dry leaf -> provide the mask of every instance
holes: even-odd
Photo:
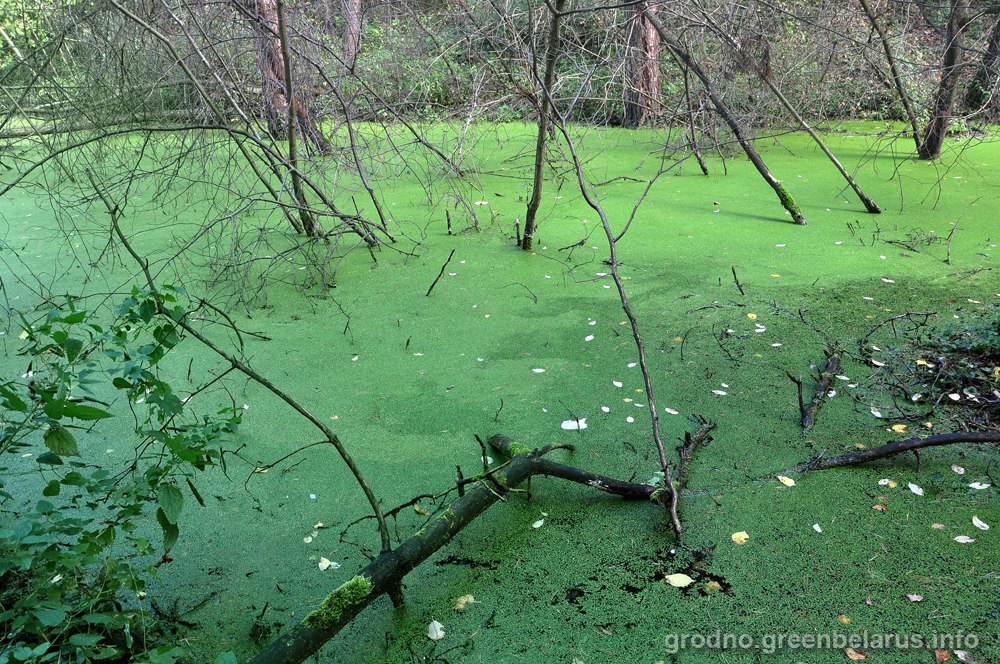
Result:
[[[905,433],[909,427],[904,424],[894,424],[891,428],[894,432],[899,433]]]
[[[747,316],[748,319],[755,320],[759,317],[758,316],[756,313],[748,313]]]
[[[789,487],[795,486],[796,482],[792,479],[786,476],[778,475],[777,478],[784,486]]]
[[[953,538],[956,542],[964,544],[974,543],[976,541],[975,538],[971,538],[963,535]]]
[[[339,563],[331,561],[324,557],[319,558],[318,566],[319,570],[324,571],[328,569],[332,569],[335,570],[340,568],[341,566]]]
[[[963,467],[956,465],[951,465],[951,469],[956,473],[960,475],[962,475],[965,473],[965,469]]]
[[[469,604],[477,603],[473,595],[469,594],[470,595],[464,595],[458,598],[456,601],[454,608],[457,611],[464,611]]]
[[[990,526],[976,516],[972,516],[972,521],[973,525],[981,530],[986,531],[990,529]]]
[[[912,602],[920,602],[924,599],[922,595],[916,594],[907,594],[906,596],[909,601]]]
[[[951,659],[951,655],[949,651],[944,649],[935,649],[934,653],[935,659],[935,664],[943,664]]]
[[[429,624],[428,628],[427,637],[434,641],[439,641],[445,637],[444,625],[435,620]]]
[[[682,573],[668,575],[666,578],[667,582],[672,586],[682,588],[690,585],[695,581],[689,576]]]
[[[939,523],[934,523],[930,526],[934,529],[944,529],[946,525]]]
[[[722,587],[720,583],[716,581],[709,581],[706,585],[706,590],[715,592],[717,591],[721,591]]]
[[[842,623],[843,624],[849,624],[852,622],[851,618],[847,617],[848,616],[842,614],[842,615],[838,616],[838,621]]]
[[[748,532],[744,531],[738,531],[740,532],[733,533],[731,537],[732,541],[737,544],[740,545],[744,544],[749,538]]]
[[[422,516],[426,516],[430,514],[428,510],[424,508],[419,505],[413,505],[413,509],[415,513]]]
[[[866,654],[862,651],[856,650],[853,648],[848,647],[843,650],[848,659],[852,661],[861,661],[867,658]]]
[[[880,512],[885,512],[888,510],[887,509],[884,505],[878,504],[871,508]]]

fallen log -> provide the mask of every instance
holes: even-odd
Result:
[[[926,438],[915,437],[899,441],[895,441],[879,447],[867,450],[862,450],[835,457],[825,459],[817,458],[804,465],[803,471],[821,470],[837,467],[862,464],[906,452],[919,450],[928,447],[960,443],[1000,443],[1000,431],[986,431],[984,432],[964,432],[933,435]]]
[[[445,545],[466,526],[493,504],[504,499],[511,490],[535,475],[555,477],[590,486],[598,490],[630,500],[657,500],[659,487],[648,484],[637,484],[603,476],[544,459],[544,455],[556,448],[573,449],[568,445],[550,446],[534,450],[500,435],[493,435],[487,441],[503,462],[501,466],[484,473],[475,485],[467,485],[465,494],[423,528],[396,548],[380,555],[348,581],[330,593],[318,608],[307,614],[299,624],[267,646],[264,650],[250,660],[250,664],[292,664],[306,660],[349,623],[358,614],[382,595],[394,593],[407,574]]]

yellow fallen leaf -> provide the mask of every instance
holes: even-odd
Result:
[[[945,528],[945,524],[939,523],[934,523],[930,526],[934,529],[943,529]]]
[[[928,364],[927,360],[922,359],[918,359],[917,361],[916,359],[916,365],[921,366],[927,366]]]
[[[770,276],[773,278],[780,278],[781,275],[779,274],[771,274]]]
[[[896,424],[891,427],[894,432],[899,433],[905,433],[909,427],[905,424]]]
[[[684,341],[684,338],[682,337],[676,337],[675,336],[674,341],[679,343]]]
[[[850,618],[845,615],[841,615],[839,616],[838,617],[838,621],[844,624],[849,624],[852,622],[851,618]]]
[[[744,544],[749,538],[748,532],[744,531],[738,531],[740,532],[733,533],[731,537],[732,541],[737,544],[740,545]]]
[[[860,443],[855,443],[854,447],[857,449],[861,450],[866,448],[866,446],[864,444]]]
[[[456,601],[454,608],[457,611],[464,611],[469,604],[477,603],[473,595],[469,594],[470,595],[464,595],[458,598]]]
[[[777,478],[784,486],[789,487],[795,486],[796,482],[792,479],[786,476],[778,475]]]
[[[709,581],[706,585],[706,589],[714,592],[721,591],[721,584],[716,581]]]
[[[755,313],[748,313],[746,317],[752,320],[756,320],[758,317],[759,316]]]
[[[844,652],[848,659],[852,661],[861,661],[867,658],[866,654],[862,651],[856,650],[849,647],[844,649]]]
[[[669,584],[674,587],[685,587],[690,585],[695,581],[689,576],[682,573],[675,574],[667,575],[666,579]]]
[[[890,480],[887,484],[890,488],[894,488],[898,486],[898,483],[894,480]]]
[[[419,505],[413,505],[413,509],[416,514],[423,516],[429,515],[429,511]]]

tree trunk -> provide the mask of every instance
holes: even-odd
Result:
[[[355,67],[360,48],[361,26],[361,0],[342,0],[344,24],[343,43],[343,55],[344,65],[348,71],[353,72]]]
[[[926,127],[923,140],[918,149],[919,158],[930,160],[939,157],[944,143],[951,120],[960,77],[963,53],[962,37],[968,25],[965,12],[967,0],[952,0],[951,11],[947,25],[940,83],[934,101],[931,119]]]
[[[659,36],[650,22],[645,18],[642,5],[636,5],[629,10],[631,14],[627,25],[628,43],[627,70],[628,80],[626,84],[625,97],[624,121],[625,127],[636,128],[653,123],[661,114],[661,98],[659,60],[661,47]],[[648,11],[655,12],[655,7],[650,7]]]
[[[987,121],[992,122],[996,120],[1000,106],[996,98],[998,83],[1000,79],[1000,16],[993,24],[980,65],[973,80],[970,84],[966,96],[966,104],[970,111],[983,113]]]
[[[713,80],[706,71],[677,38],[671,34],[657,17],[643,4],[645,17],[653,25],[665,45],[671,49],[679,60],[699,78],[716,110],[728,125],[749,159],[778,197],[782,205],[797,224],[806,225],[806,221],[794,198],[784,185],[771,174],[763,160],[748,138],[742,125],[720,95]]]
[[[330,147],[313,120],[308,108],[298,95],[292,94],[293,103],[290,113],[287,89],[294,87],[286,84],[286,65],[280,37],[277,0],[246,0],[242,6],[243,12],[249,17],[254,35],[255,50],[262,79],[263,113],[269,133],[276,139],[286,139],[290,117],[294,117],[301,135],[309,139],[320,154],[329,154]]]
[[[883,30],[872,8],[866,0],[859,0],[871,26],[878,35],[890,69],[891,77],[911,128],[913,139],[918,150],[921,144],[918,122],[900,73],[890,44],[887,35]]]
[[[552,90],[555,83],[555,71],[558,59],[561,38],[560,33],[563,18],[562,14],[569,0],[556,0],[551,17],[548,43],[546,48],[544,77],[542,82],[541,101],[539,105],[538,130],[535,154],[532,194],[527,206],[524,230],[520,247],[529,252],[533,247],[533,241],[536,228],[536,216],[541,200],[544,178],[544,170],[546,155],[546,144],[551,124]]]

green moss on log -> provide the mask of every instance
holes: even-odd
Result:
[[[303,621],[308,627],[316,629],[331,629],[336,626],[345,610],[365,599],[372,590],[371,582],[363,576],[356,576],[343,584],[327,596],[319,607],[307,615]]]
[[[527,455],[531,454],[532,450],[527,446],[522,443],[517,442],[513,442],[508,445],[507,450],[510,456]]]

